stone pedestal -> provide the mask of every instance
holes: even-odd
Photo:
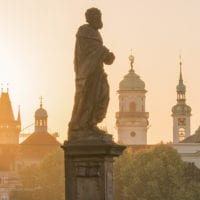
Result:
[[[113,200],[113,157],[121,155],[122,152],[125,148],[125,146],[118,145],[111,140],[106,139],[83,139],[85,140],[70,141],[66,141],[62,147],[64,149],[65,159],[65,164],[66,196],[66,200]]]

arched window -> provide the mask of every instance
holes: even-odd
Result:
[[[129,105],[129,111],[132,112],[136,112],[136,106],[135,102],[132,101]]]

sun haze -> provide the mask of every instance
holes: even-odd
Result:
[[[200,110],[198,104],[200,97],[198,90],[199,76],[200,29],[198,25],[200,17],[199,8],[200,2],[196,0],[189,1],[177,0],[162,1],[158,0],[147,1],[143,0],[110,1],[102,0],[77,0],[73,1],[65,0],[0,0],[0,24],[1,28],[0,35],[0,82],[4,84],[4,90],[8,84],[11,100],[16,114],[19,103],[21,106],[22,128],[34,122],[34,112],[38,108],[40,95],[44,97],[43,104],[48,113],[51,132],[59,132],[61,141],[67,138],[67,129],[73,105],[74,95],[74,81],[73,60],[75,36],[78,27],[85,23],[84,15],[86,8],[97,7],[102,11],[103,28],[101,32],[105,43],[114,53],[116,57],[114,64],[104,67],[108,75],[110,87],[110,102],[107,116],[102,125],[107,126],[109,133],[116,134],[115,125],[115,114],[118,110],[118,97],[116,92],[120,81],[129,69],[129,62],[128,58],[132,48],[135,59],[134,68],[146,85],[147,92],[146,99],[146,109],[150,116],[150,127],[148,131],[148,143],[155,143],[172,140],[172,124],[171,109],[176,103],[176,88],[179,76],[179,54],[182,54],[182,69],[184,83],[187,89],[186,94],[187,104],[192,107],[191,128],[192,134],[200,124]]]

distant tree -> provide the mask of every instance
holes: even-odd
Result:
[[[133,153],[131,149],[132,148],[128,148],[121,157],[118,158],[115,163],[114,177],[115,183],[115,200],[153,200],[157,199],[162,200],[194,200],[198,199],[200,194],[200,185],[199,180],[192,178],[192,176],[187,174],[188,170],[188,166],[182,161],[178,153],[169,145],[161,144],[151,148],[151,149],[139,151],[138,153]],[[195,173],[199,173],[199,169],[195,168],[196,172]],[[189,169],[192,170],[194,174],[194,169]]]
[[[63,150],[59,149],[54,152],[50,153],[43,161],[40,165],[36,166],[31,166],[24,169],[20,172],[20,179],[22,186],[22,187],[15,191],[11,193],[11,200],[42,200],[46,199],[51,200],[64,200],[64,161]]]

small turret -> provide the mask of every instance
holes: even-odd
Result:
[[[47,111],[43,108],[42,97],[40,99],[40,108],[36,110],[35,115],[35,132],[40,133],[46,133],[47,131],[47,117],[48,119]]]

